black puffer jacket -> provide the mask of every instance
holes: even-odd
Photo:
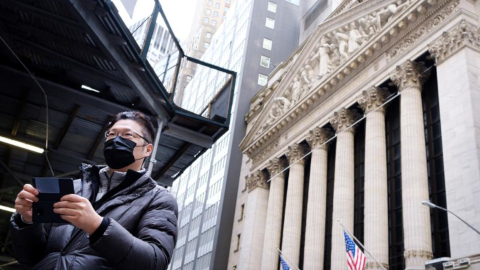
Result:
[[[93,244],[87,233],[69,224],[37,224],[25,226],[17,214],[13,214],[11,221],[14,253],[17,260],[23,265],[33,269],[166,269],[170,261],[177,237],[177,205],[175,199],[164,189],[156,184],[150,177],[148,173],[143,174],[133,171],[128,171],[122,183],[105,194],[102,199],[92,204],[99,215],[108,218],[110,223],[103,234]],[[77,194],[94,201],[99,188],[99,166],[82,165],[82,179],[74,180],[75,190]]]

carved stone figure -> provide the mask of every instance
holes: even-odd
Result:
[[[305,68],[307,74],[308,80],[312,83],[318,80],[318,76],[310,65],[306,65]],[[306,85],[307,86],[305,90],[308,90],[308,86]]]
[[[345,60],[349,58],[348,50],[349,44],[348,46],[349,39],[349,35],[341,32],[337,32],[335,35],[339,45],[338,46],[339,52],[341,59],[341,60]]]
[[[311,83],[308,77],[309,77],[308,70],[307,72],[306,67],[301,69],[300,76],[302,80],[305,85],[309,85]]]
[[[403,3],[400,0],[395,3],[391,4],[382,10],[378,12],[376,17],[375,24],[376,30],[378,31],[388,22],[392,20],[404,9],[410,4],[410,0],[408,0]]]
[[[294,105],[295,104],[301,99],[302,91],[303,91],[299,76],[295,76],[292,86],[291,91],[291,101]]]
[[[359,30],[363,37],[364,41],[367,41],[376,33],[375,28],[373,24],[375,20],[376,13],[374,13],[374,14],[366,16],[358,20],[360,26],[359,29]]]
[[[359,46],[363,43],[363,36],[357,28],[355,22],[351,22],[350,24],[350,28],[348,44],[348,53],[350,54],[357,50]]]
[[[320,40],[320,44],[317,55],[316,55],[315,59],[318,59],[318,78],[320,79],[331,72],[331,64],[330,66],[331,59],[331,55],[336,47],[332,44],[330,44],[330,40],[325,36],[322,36]]]

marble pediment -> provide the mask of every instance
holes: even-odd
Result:
[[[327,93],[334,90],[360,71],[382,52],[392,39],[406,29],[433,7],[437,5],[444,5],[453,1],[443,0],[394,0],[378,1],[370,0],[352,6],[322,23],[310,37],[292,55],[283,68],[283,78],[277,84],[274,91],[270,91],[269,98],[258,108],[258,117],[240,145],[241,150],[250,157],[256,156],[266,144],[278,137],[280,132],[295,122],[296,117],[318,101]]]

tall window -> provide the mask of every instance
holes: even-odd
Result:
[[[268,76],[267,76],[263,74],[259,74],[257,83],[262,86],[265,86],[267,84],[268,80]]]
[[[354,146],[354,161],[355,165],[354,174],[354,230],[354,234],[363,244],[364,240],[364,181],[365,183],[364,174],[365,144],[365,121],[360,122],[362,123],[357,124],[357,129],[355,133]]]
[[[325,237],[324,270],[330,270],[331,260],[331,249],[332,227],[333,201],[335,170],[336,141],[336,139],[329,144],[327,167],[327,191],[326,218]]]
[[[272,40],[265,38],[263,40],[263,45],[262,47],[267,50],[271,50],[272,48]]]
[[[224,7],[224,12],[227,12],[229,9],[229,7]]]
[[[211,14],[211,9],[206,9],[206,14],[209,15]]]
[[[207,42],[204,43],[204,48],[207,49],[208,48],[210,44]]]
[[[441,126],[438,95],[438,91],[436,69],[433,69],[429,79],[425,84],[422,93],[422,98],[423,104],[426,141],[427,157],[427,168],[429,184],[430,200],[441,207],[447,208],[444,171],[443,152]],[[448,217],[446,212],[437,210],[431,210],[432,234],[432,247],[434,258],[445,257],[450,257],[449,233],[448,226]]]
[[[389,270],[404,270],[404,259],[403,254],[404,250],[403,231],[402,194],[401,156],[400,125],[400,116],[399,99],[397,98],[391,102],[387,109],[386,118],[386,130],[387,152],[387,169],[388,201],[389,247]]]
[[[216,20],[212,20],[211,24],[212,26],[216,26],[217,22]]]
[[[209,0],[208,3],[209,6],[212,6],[213,5],[213,1],[211,0]]]
[[[209,23],[209,18],[207,17],[204,18],[204,23],[208,23],[207,24]]]
[[[275,13],[276,13],[277,8],[277,4],[272,2],[268,2],[268,8],[267,6],[268,11]]]
[[[270,58],[266,56],[261,55],[263,56],[261,56],[260,64],[262,67],[269,68],[270,66]]]
[[[211,38],[212,34],[211,32],[206,32],[206,38]]]
[[[218,17],[219,15],[220,14],[216,11],[214,11],[213,15],[214,17]]]
[[[215,3],[215,8],[218,8],[216,9],[220,8],[220,4],[219,3]]]
[[[287,2],[297,5],[299,5],[299,1],[301,0],[284,0]]]
[[[275,20],[271,18],[267,17],[266,19],[266,23],[265,26],[269,28],[274,29],[275,24]]]

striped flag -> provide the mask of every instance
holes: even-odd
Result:
[[[280,262],[283,270],[290,270],[290,268],[283,258],[282,257],[280,254]]]
[[[349,269],[350,270],[364,270],[365,264],[366,259],[363,253],[359,248],[352,240],[346,232],[344,230],[345,242],[346,250],[347,262]]]

